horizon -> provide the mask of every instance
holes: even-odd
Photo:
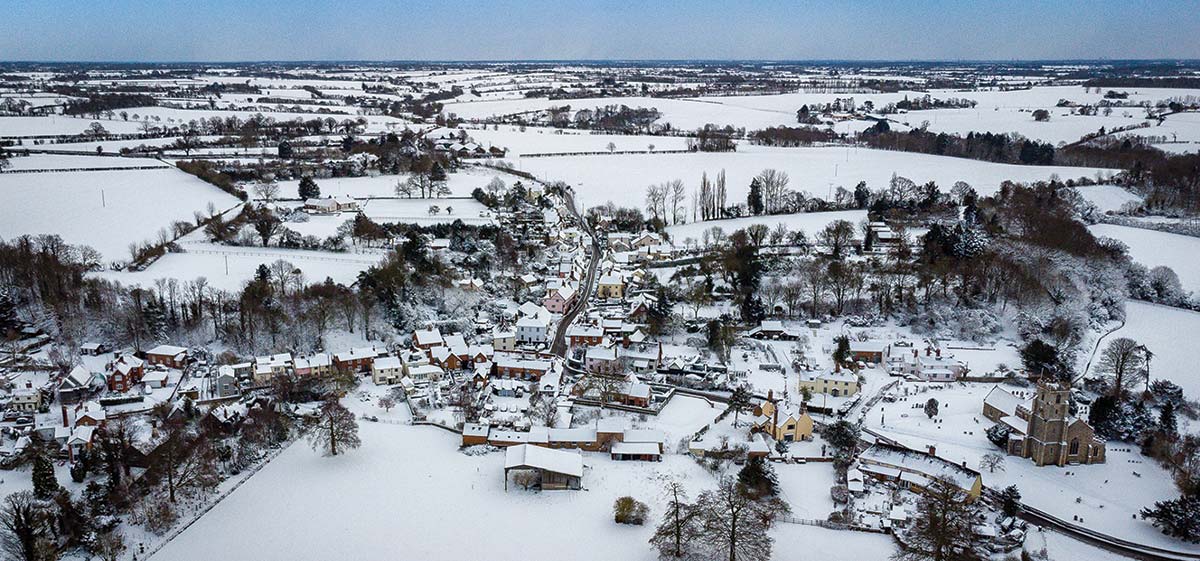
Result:
[[[475,4],[403,3],[369,0],[349,7],[305,0],[290,2],[272,0],[244,5],[234,0],[218,0],[199,6],[177,1],[118,0],[100,5],[73,3],[14,3],[0,26],[0,51],[9,61],[162,63],[252,61],[379,61],[476,62],[641,60],[646,61],[947,61],[1200,60],[1200,13],[1192,2],[1173,0],[1150,3],[1131,3],[1114,1],[1030,4],[1009,0],[963,3],[935,0],[913,4],[876,0],[845,4],[823,0],[791,4],[757,1],[728,6],[712,0],[659,2],[649,5],[623,0]]]

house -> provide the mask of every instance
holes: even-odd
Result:
[[[168,380],[168,376],[166,372],[157,371],[153,371],[146,374],[142,379],[142,383],[149,388],[163,388],[167,387]]]
[[[42,405],[42,396],[39,390],[32,388],[20,388],[13,391],[10,406],[12,410],[20,412],[33,413],[38,411]]]
[[[132,355],[123,355],[109,365],[109,370],[107,378],[107,384],[110,391],[119,392],[126,392],[140,382],[144,374],[144,361]]]
[[[851,372],[841,370],[835,367],[834,371],[815,374],[808,374],[802,375],[799,384],[799,389],[802,393],[806,387],[811,394],[825,394],[835,397],[853,396],[861,390],[861,384],[857,376]]]
[[[770,436],[778,441],[792,442],[812,439],[814,423],[812,418],[803,405],[794,405],[787,402],[780,403],[773,399],[773,393],[768,391],[768,399],[756,406],[753,411],[754,429]]]
[[[86,398],[94,391],[106,385],[103,377],[90,371],[85,366],[77,365],[61,380],[58,387],[59,399],[65,403],[74,403]]]
[[[568,345],[572,347],[584,345],[589,346],[594,346],[602,344],[604,337],[604,333],[603,329],[595,325],[583,325],[575,324],[568,327],[566,334]]]
[[[782,321],[774,320],[763,320],[759,326],[748,331],[747,335],[751,337],[759,339],[786,340],[796,340],[800,335],[799,331],[791,328],[785,328]]]
[[[311,376],[326,377],[332,375],[333,371],[333,361],[331,355],[327,353],[317,353],[308,357],[296,358],[293,362],[293,371],[296,376]]]
[[[80,354],[90,356],[97,356],[106,353],[109,349],[108,345],[101,343],[96,343],[86,343],[80,346]]]
[[[648,384],[635,380],[631,380],[622,384],[614,397],[617,402],[630,406],[646,408],[650,406],[652,395],[652,389]]]
[[[856,361],[861,361],[867,363],[882,364],[889,350],[890,345],[883,341],[859,341],[853,340],[849,342],[849,359]]]
[[[260,356],[255,358],[254,363],[255,364],[253,378],[255,385],[264,386],[277,376],[285,375],[292,364],[292,355],[289,353],[279,353],[279,354]]]
[[[542,490],[580,489],[583,472],[582,455],[577,451],[567,451],[526,444],[518,444],[507,448],[504,468],[505,488],[507,492],[510,470],[530,470],[536,473],[536,485]]]
[[[347,195],[342,195],[332,198],[337,205],[336,210],[339,212],[356,212],[360,210],[358,201]]]
[[[439,330],[434,327],[429,329],[423,329],[414,331],[413,338],[413,345],[419,349],[428,350],[434,347],[443,345],[444,342]]]
[[[880,480],[893,481],[904,487],[920,492],[927,488],[935,478],[944,479],[967,495],[967,501],[974,501],[980,497],[983,487],[981,475],[976,471],[944,460],[930,453],[919,452],[877,443],[860,454],[856,468],[863,474]]]
[[[576,290],[572,287],[568,286],[564,286],[550,292],[551,293],[544,300],[543,304],[546,309],[553,313],[562,314],[568,310],[575,301],[576,295]]]
[[[619,299],[624,297],[625,289],[625,282],[619,274],[609,273],[600,277],[597,287],[597,298],[612,298]]]
[[[241,392],[235,375],[231,366],[223,365],[218,367],[217,376],[213,379],[212,390],[216,398],[222,398],[236,396]]]
[[[489,426],[477,423],[464,423],[462,434],[462,447],[486,444],[488,439]]]
[[[505,329],[498,327],[493,330],[493,340],[492,345],[495,351],[513,351],[516,347],[516,334],[515,330]]]
[[[145,352],[147,364],[156,365],[162,365],[170,368],[181,369],[185,367],[188,359],[188,348],[169,345],[159,345]]]
[[[499,353],[495,354],[495,368],[497,377],[502,377],[529,380],[538,380],[552,369],[552,361],[537,355],[529,355],[525,353]]]
[[[104,424],[107,419],[107,411],[97,402],[93,401],[89,401],[76,408],[75,426],[83,426],[98,427]]]
[[[349,349],[351,350],[334,354],[334,366],[339,372],[346,373],[361,373],[369,371],[373,362],[380,353],[373,347],[360,347]]]
[[[1104,463],[1106,459],[1106,444],[1085,420],[1069,415],[1070,388],[1050,382],[1043,382],[1038,385],[1035,395],[1031,398],[1020,398],[998,386],[993,388],[984,399],[983,413],[986,418],[1006,426],[1008,433],[1006,450],[1009,454],[1032,460],[1037,466]]]
[[[662,461],[662,451],[659,444],[651,442],[617,442],[612,445],[610,452],[611,459],[619,461]]]
[[[338,203],[330,196],[325,198],[315,198],[305,199],[303,205],[303,209],[307,212],[315,214],[336,214],[339,209]]]
[[[619,354],[619,348],[615,345],[607,348],[603,347],[588,347],[584,349],[584,366],[586,371],[592,374],[615,376],[623,373],[624,369],[624,362]]]
[[[516,321],[516,342],[520,344],[529,345],[537,345],[544,344],[548,341],[549,333],[549,318],[538,315],[522,317]]]
[[[376,385],[397,383],[404,374],[404,367],[399,357],[385,356],[374,360],[371,367],[372,379]]]
[[[414,366],[408,368],[406,376],[411,379],[414,384],[422,385],[427,384],[432,381],[438,380],[444,377],[445,373],[440,367],[429,364]]]

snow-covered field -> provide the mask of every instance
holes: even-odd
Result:
[[[1151,364],[1151,379],[1167,379],[1182,387],[1187,398],[1191,400],[1200,399],[1200,374],[1196,367],[1196,359],[1189,344],[1180,342],[1200,334],[1200,312],[1196,312],[1139,301],[1130,300],[1125,303],[1126,321],[1124,327],[1109,335],[1101,343],[1101,350],[1108,341],[1118,337],[1129,337],[1145,345],[1154,355]]]
[[[173,221],[193,221],[193,211],[205,212],[209,203],[222,212],[240,203],[237,199],[190,175],[172,168],[135,170],[0,174],[0,237],[8,239],[24,234],[59,234],[67,243],[89,245],[100,252],[106,260],[127,260],[129,243],[146,241],[155,237],[160,228],[169,228]]]
[[[502,452],[470,457],[457,452],[458,438],[436,428],[363,422],[360,429],[362,448],[334,458],[321,457],[301,442],[294,445],[160,551],[154,558],[171,561],[206,560],[226,556],[234,550],[243,558],[304,560],[347,559],[481,559],[525,561],[533,559],[655,560],[656,556],[647,543],[654,523],[638,527],[613,524],[611,505],[618,496],[633,495],[651,505],[650,517],[655,523],[663,513],[658,476],[667,473],[683,481],[695,494],[714,485],[714,478],[688,457],[669,454],[663,463],[612,462],[603,454],[584,454],[584,490],[535,493],[512,487],[504,493]],[[778,538],[776,558],[787,558],[801,549],[827,552],[823,559],[840,560],[883,559],[895,550],[889,537],[855,533],[851,541],[845,533],[781,523],[772,533]],[[823,517],[832,478],[828,464],[778,466],[782,470],[796,470],[781,477],[788,501],[802,514]]]
[[[1133,516],[1156,501],[1176,498],[1178,494],[1169,473],[1139,452],[1136,446],[1109,441],[1106,464],[1037,467],[1031,461],[1011,456],[1006,457],[1003,470],[982,470],[983,484],[994,489],[1014,484],[1020,489],[1023,502],[1069,521],[1081,516],[1083,525],[1101,532],[1140,543],[1179,550],[1200,551],[1200,545],[1184,543],[1165,536],[1149,523]],[[899,391],[902,396],[906,388],[911,396],[894,403],[881,402],[864,417],[867,425],[915,450],[934,445],[939,456],[978,470],[980,459],[985,453],[1000,450],[986,439],[985,431],[992,423],[982,416],[982,401],[992,386],[987,384],[954,384],[944,389],[922,392],[921,388],[935,385],[905,382]],[[940,411],[935,421],[928,418],[920,408],[930,396],[940,401]]]
[[[467,129],[468,134],[481,144],[507,148],[512,156],[529,153],[554,153],[592,151],[607,151],[609,142],[615,145],[615,150],[648,150],[650,145],[654,145],[655,150],[681,150],[687,148],[687,139],[682,137],[635,135],[621,135],[591,134],[587,131],[538,127],[529,127],[523,132],[517,127],[501,124],[496,131],[490,127],[482,129]]]
[[[322,197],[347,195],[355,198],[396,197],[395,186],[407,179],[408,175],[379,175],[375,176],[347,177],[316,179]],[[474,188],[486,186],[493,177],[500,176],[510,186],[516,178],[510,175],[484,168],[467,168],[447,175],[447,184],[451,191],[451,197],[470,197]],[[288,198],[297,197],[299,180],[279,181],[280,196]]]
[[[667,227],[667,231],[677,245],[682,245],[685,239],[690,238],[699,242],[702,238],[703,232],[713,227],[719,227],[727,234],[754,224],[763,224],[773,229],[778,224],[784,224],[789,231],[804,231],[810,239],[828,224],[838,220],[846,220],[856,225],[867,217],[866,210],[850,210],[848,211],[839,211],[757,216],[718,220],[700,221]]]
[[[95,119],[78,118],[65,116],[24,117],[13,117],[5,116],[0,118],[0,137],[11,136],[64,135],[75,135],[82,134]],[[142,123],[132,121],[98,120],[110,133],[137,133]]]
[[[362,212],[374,221],[384,223],[412,223],[423,225],[450,223],[460,220],[467,224],[485,224],[494,222],[484,205],[472,198],[443,198],[441,199],[371,199],[362,204]],[[439,212],[435,214],[428,212],[433,205],[439,207]],[[452,209],[452,213],[448,213],[447,209]]]
[[[159,167],[171,167],[155,158],[134,158],[86,155],[66,155],[36,154],[25,157],[16,157],[10,158],[11,170],[53,170],[91,168]]]
[[[1177,274],[1185,291],[1200,292],[1200,238],[1139,228],[1107,224],[1097,224],[1088,227],[1094,235],[1114,238],[1128,245],[1130,255],[1133,260],[1150,268],[1162,265],[1171,267]]]
[[[246,282],[253,278],[259,265],[268,265],[281,259],[289,262],[303,272],[305,283],[319,283],[330,277],[339,284],[350,285],[356,281],[358,274],[383,259],[381,250],[370,250],[366,253],[345,252],[341,253],[275,248],[249,247],[235,247],[199,242],[181,243],[185,253],[168,253],[141,272],[113,271],[100,272],[95,275],[129,285],[153,286],[155,279],[173,278],[183,281],[191,281],[203,276],[211,287],[228,291],[240,291]]]
[[[1096,205],[1098,212],[1119,211],[1126,203],[1139,203],[1143,198],[1117,185],[1089,185],[1075,188],[1085,199]]]
[[[712,178],[723,169],[727,174],[728,199],[731,204],[744,201],[752,178],[764,169],[772,168],[789,173],[791,188],[825,198],[839,186],[852,190],[859,181],[865,181],[872,190],[886,189],[893,173],[906,177],[920,184],[932,180],[947,192],[956,181],[966,181],[982,196],[995,192],[1003,180],[1025,181],[1044,180],[1055,174],[1063,178],[1092,177],[1102,170],[1096,168],[1010,165],[922,154],[840,147],[780,148],[743,145],[736,152],[716,153],[606,155],[515,159],[516,167],[546,180],[562,180],[576,186],[578,202],[587,207],[611,201],[622,206],[644,207],[645,186],[681,178],[690,190],[697,187],[704,171]]]

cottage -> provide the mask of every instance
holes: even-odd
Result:
[[[334,366],[339,372],[346,373],[361,373],[369,371],[376,357],[382,354],[373,347],[361,347],[353,348],[347,351],[334,354]]]
[[[619,299],[624,297],[625,289],[625,282],[619,274],[610,273],[601,276],[597,286],[597,298],[608,298]]]
[[[564,286],[552,291],[543,302],[544,307],[552,313],[560,314],[564,313],[574,304],[576,296],[576,290],[572,287],[568,286]]]
[[[602,344],[604,337],[604,333],[603,329],[595,325],[582,325],[576,324],[570,326],[567,330],[566,335],[569,346],[573,347],[582,345],[593,346]]]
[[[172,368],[181,369],[185,367],[188,359],[188,348],[169,345],[159,345],[146,352],[146,361],[152,365],[160,365]]]
[[[753,409],[754,430],[767,434],[778,441],[791,442],[811,439],[813,434],[814,422],[804,406],[791,404],[786,402],[778,403],[773,399],[773,395],[770,391],[767,399]]]
[[[31,388],[20,388],[13,391],[10,404],[10,408],[15,411],[29,413],[37,412],[42,407],[42,399],[40,390]]]
[[[980,497],[983,487],[981,475],[976,471],[947,461],[930,454],[879,444],[875,444],[860,454],[857,469],[865,475],[882,480],[894,481],[905,487],[921,492],[928,487],[935,478],[944,479],[967,495],[967,501],[974,501]]]
[[[423,329],[414,331],[413,338],[413,343],[415,347],[425,350],[428,350],[434,347],[443,345],[444,342],[439,330],[435,328]]]
[[[516,347],[516,330],[504,329],[497,327],[493,332],[492,344],[495,351],[513,351]]]
[[[293,371],[296,376],[313,376],[324,377],[332,375],[333,371],[333,361],[331,355],[327,353],[317,353],[307,357],[298,358],[293,361]]]
[[[372,379],[376,385],[397,383],[404,374],[404,368],[402,362],[398,357],[386,356],[374,360],[371,367]]]
[[[140,382],[144,374],[144,361],[132,355],[123,355],[109,365],[109,370],[107,378],[107,384],[110,391],[117,392],[125,392]]]
[[[891,346],[883,341],[858,341],[852,340],[849,344],[849,355],[851,360],[877,364],[882,364]]]
[[[857,376],[851,372],[835,369],[834,371],[815,374],[807,374],[802,376],[799,382],[799,388],[802,393],[806,389],[813,394],[826,394],[833,397],[853,396],[861,390],[861,384]]]

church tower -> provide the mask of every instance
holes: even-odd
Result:
[[[1032,406],[1032,413],[1029,424],[1027,449],[1031,459],[1039,466],[1050,464],[1066,465],[1066,444],[1067,420],[1069,409],[1069,387],[1049,382],[1040,382]]]

